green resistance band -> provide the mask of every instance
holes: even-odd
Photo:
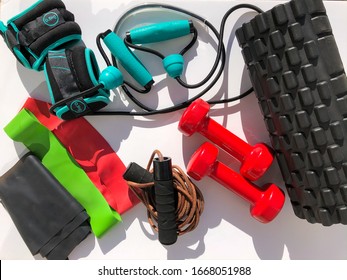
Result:
[[[121,221],[120,215],[115,211],[110,208],[107,202],[99,191],[90,180],[87,175],[54,135],[54,134],[41,124],[30,111],[23,109],[17,115],[4,129],[8,136],[16,142],[21,142],[35,155],[41,160],[43,164],[52,174],[86,210],[90,218],[90,222],[93,233],[99,238],[114,225]]]

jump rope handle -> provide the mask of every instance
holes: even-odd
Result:
[[[126,33],[125,41],[132,46],[139,45],[154,43],[173,39],[185,36],[190,34],[196,32],[196,30],[191,20],[177,20],[175,21],[165,22],[148,25],[136,28],[131,30]],[[183,73],[184,63],[184,59],[182,53],[178,54],[172,54],[165,57],[161,54],[160,55],[163,60],[163,66],[168,75],[173,78],[177,78]],[[145,48],[137,47],[139,49],[145,51]]]
[[[140,183],[149,183],[154,181],[154,189],[155,207],[157,212],[158,238],[161,244],[166,245],[174,244],[177,240],[178,233],[176,219],[176,207],[177,203],[176,194],[173,183],[172,167],[171,158],[165,157],[161,160],[156,157],[153,161],[153,174],[148,171],[134,162],[129,165],[123,176],[124,180]]]
[[[135,56],[128,48],[120,37],[110,30],[108,30],[102,34],[102,38],[105,44],[112,54],[120,63],[129,74],[142,86],[149,89],[154,82],[152,76],[144,66]]]
[[[156,204],[156,208],[158,216],[158,237],[161,244],[168,245],[174,244],[177,240],[177,234],[176,211],[176,195],[173,183],[172,167],[171,158],[165,157],[161,160],[155,158],[153,162],[154,184],[154,188]]]
[[[147,170],[136,163],[135,162],[131,162],[123,175],[123,177],[126,181],[130,181],[142,184],[143,183],[149,183],[153,182],[153,174],[148,171]]]
[[[126,39],[129,43],[136,44],[146,44],[160,42],[168,40],[177,38],[188,35],[193,32],[194,28],[192,21],[188,20],[177,20],[175,21],[165,22],[153,24],[136,28],[131,30],[126,33]]]

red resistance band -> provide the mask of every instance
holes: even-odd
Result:
[[[49,111],[50,104],[32,98],[28,98],[23,108],[27,109],[33,113],[39,121],[51,131],[64,146],[83,169],[94,184],[102,194],[110,206],[120,214],[124,213],[139,202],[138,198],[134,194],[129,188],[123,177],[126,167],[108,143],[102,136],[86,119],[82,117],[68,121],[64,121],[53,115]]]

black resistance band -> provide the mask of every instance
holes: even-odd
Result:
[[[76,201],[44,166],[37,157],[30,153],[22,158],[8,171],[4,175],[0,177],[0,201],[8,212],[25,243],[30,251],[34,255],[38,254],[48,259],[63,260],[68,258],[68,256],[75,247],[90,234],[91,228],[89,222],[90,218],[83,207]]]

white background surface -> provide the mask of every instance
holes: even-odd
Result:
[[[249,215],[249,204],[207,177],[206,179],[197,183],[205,198],[205,208],[198,229],[179,238],[176,244],[169,246],[162,246],[148,224],[144,206],[140,204],[122,216],[123,222],[112,229],[100,240],[91,235],[72,252],[69,259],[162,259],[225,259],[257,260],[262,259],[347,259],[347,227],[340,225],[325,227],[319,224],[311,224],[295,216],[288,198],[282,211],[275,220],[268,224],[260,224]],[[104,117],[86,117],[103,136],[104,136],[126,165],[133,161],[145,167],[153,149],[159,149],[164,155],[172,157],[173,163],[185,168],[191,155],[205,140],[202,136],[196,135],[189,138],[183,136],[176,128],[182,111],[174,113],[146,118],[110,116]],[[28,96],[48,101],[48,93],[42,72],[38,73],[24,68],[17,62],[3,42],[0,42],[0,88],[1,92],[0,113],[0,175],[7,171],[26,150],[22,145],[13,143],[5,134],[2,129],[16,114]],[[65,0],[66,8],[73,12],[83,31],[83,39],[88,47],[95,51],[102,70],[105,66],[96,48],[95,38],[97,34],[113,27],[117,19],[127,10],[142,1],[86,0]],[[262,142],[270,143],[255,96],[252,94],[241,101],[213,107],[211,114],[213,118],[237,135],[251,144]],[[225,36],[225,42],[229,57],[223,78],[204,99],[235,95],[251,86],[238,45],[234,37],[235,29],[255,15],[244,10],[232,16],[228,22],[228,29]],[[149,106],[166,106],[186,99],[188,95],[193,95],[196,91],[188,92],[166,77],[161,68],[161,62],[149,55],[140,54],[141,58],[155,76],[156,85],[150,94],[146,95],[143,100]],[[187,67],[186,72],[188,81],[195,82],[200,80],[208,73],[215,55],[215,44],[203,26],[198,26],[200,38],[199,43],[186,57]],[[5,209],[0,205],[0,259],[40,259],[39,255],[32,257]],[[220,20],[226,10],[239,2],[229,1],[191,1],[159,1],[180,6],[199,14],[209,20],[219,29]],[[347,40],[345,30],[347,23],[347,2],[338,2],[330,1],[325,3],[345,67],[347,63]],[[4,22],[36,1],[2,0],[0,17]],[[256,184],[261,185],[268,182],[273,182],[285,189],[276,161],[267,174]],[[108,109],[128,109],[121,104],[129,104],[116,90],[113,102]],[[237,162],[221,151],[219,159],[235,170],[240,166]],[[164,44],[164,53],[178,52],[183,39],[175,44]],[[273,1],[246,1],[267,10],[277,3]],[[174,19],[170,13],[166,19]]]

